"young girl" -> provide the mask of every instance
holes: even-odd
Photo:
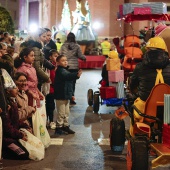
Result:
[[[26,74],[27,76],[28,85],[25,90],[27,91],[28,97],[28,102],[29,106],[34,106],[33,101],[33,99],[36,100],[36,106],[39,107],[40,107],[40,100],[43,100],[44,98],[43,94],[40,92],[37,86],[38,85],[38,81],[36,71],[35,69],[32,65],[35,59],[33,50],[30,48],[24,48],[20,53],[18,61],[18,64],[16,65],[20,66],[17,68],[17,72],[22,72]]]
[[[53,120],[53,113],[55,108],[54,97],[54,82],[56,67],[57,69],[56,58],[58,57],[59,53],[57,52],[58,51],[53,49],[49,51],[49,57],[50,61],[55,67],[55,69],[54,70],[50,70],[50,77],[51,81],[50,88],[50,92],[51,93],[47,94],[46,99],[46,108],[47,116],[47,120],[49,119],[50,124],[50,128],[53,129],[57,128],[56,127],[56,123]]]
[[[82,70],[77,71],[79,72],[74,72],[72,73],[67,70],[68,64],[67,57],[63,55],[59,55],[56,60],[57,62],[57,66],[58,66],[56,71],[54,83],[54,97],[56,100],[57,113],[57,117],[56,126],[57,126],[56,131],[57,134],[74,134],[75,132],[69,128],[69,121],[68,123],[69,115],[69,102],[72,97],[73,91],[73,81],[77,79],[81,76],[82,72]]]

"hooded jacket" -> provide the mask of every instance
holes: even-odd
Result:
[[[162,74],[164,79],[164,83],[170,85],[170,65],[168,53],[162,50],[151,50],[147,52],[146,52],[144,56],[144,58],[142,62],[137,64],[132,75],[130,79],[130,89],[132,93],[137,89],[137,96],[140,97],[141,100],[146,101],[152,89],[155,85],[155,84],[157,73],[156,69],[162,69]]]
[[[21,47],[29,47],[33,49],[35,58],[33,65],[36,70],[36,73],[40,84],[45,82],[48,81],[49,77],[45,72],[44,73],[43,67],[51,70],[55,68],[46,58],[45,60],[44,53],[43,54],[42,50],[43,47],[41,43],[35,40],[30,37],[29,39],[21,44]]]
[[[66,42],[61,46],[60,53],[60,54],[66,56],[68,61],[69,69],[76,69],[78,70],[79,68],[78,63],[78,59],[85,60],[86,60],[85,56],[83,55],[79,45],[77,43],[71,42]]]

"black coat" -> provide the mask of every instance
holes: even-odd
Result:
[[[70,100],[72,96],[73,92],[73,80],[75,80],[79,78],[77,75],[77,72],[72,72],[74,73],[69,72],[66,68],[59,66],[58,67],[56,71],[54,83],[54,98],[57,100]]]
[[[162,69],[162,74],[164,79],[164,83],[170,85],[170,66],[169,57],[167,53],[161,50],[152,50],[145,53],[144,59],[142,62],[137,64],[131,77],[130,88],[130,90],[133,92],[136,88],[137,90],[137,96],[140,97],[144,102],[147,99],[151,91],[151,90],[155,85],[155,84],[157,73],[156,69]]]

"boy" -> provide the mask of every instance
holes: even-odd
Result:
[[[69,103],[73,93],[73,81],[77,79],[81,76],[82,72],[82,70],[80,70],[77,72],[70,73],[67,69],[68,65],[67,57],[63,55],[59,55],[56,60],[57,62],[57,66],[58,66],[56,71],[54,83],[54,97],[56,100],[57,114],[56,119],[57,117],[56,126],[56,133],[59,134],[74,134],[75,132],[69,128],[69,122],[68,124],[69,114]]]

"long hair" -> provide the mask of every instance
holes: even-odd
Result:
[[[24,56],[28,56],[29,55],[32,50],[33,52],[32,48],[26,48],[28,47],[24,48],[23,48],[20,53],[19,56],[20,57],[18,57],[14,60],[14,64],[15,68],[16,68],[20,67],[23,62],[25,61]]]

